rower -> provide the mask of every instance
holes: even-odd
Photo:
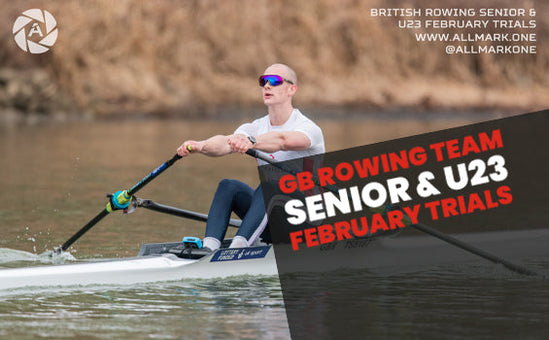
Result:
[[[224,156],[233,153],[244,153],[252,148],[266,152],[277,162],[325,153],[324,139],[321,128],[292,105],[292,100],[297,90],[297,75],[289,66],[282,64],[272,64],[259,78],[259,84],[262,90],[263,101],[267,108],[267,115],[238,127],[232,135],[217,135],[201,141],[187,140],[177,149],[177,153],[183,157],[196,153],[200,153],[212,157]],[[239,180],[223,179],[219,184],[210,207],[203,246],[206,251],[214,251],[221,247],[232,211],[243,221],[230,245],[231,248],[249,247],[262,235],[268,235],[267,223],[267,215],[263,199],[261,185],[254,189]],[[258,160],[259,165],[265,164],[262,160]]]

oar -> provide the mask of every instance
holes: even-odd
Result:
[[[501,264],[510,270],[521,274],[535,276],[541,275],[525,267],[515,264],[493,254],[469,244],[455,238],[449,235],[444,234],[424,224],[419,223],[410,225],[416,229],[431,235],[462,249],[468,251],[492,262],[496,264]]]
[[[136,184],[129,190],[120,191],[114,194],[104,209],[62,245],[54,250],[55,253],[59,254],[67,249],[84,234],[112,211],[127,208],[130,203],[132,196],[147,184],[155,178],[181,158],[177,153],[172,158],[161,165],[146,176]]]
[[[414,228],[437,238],[443,241],[453,245],[476,255],[497,264],[500,264],[512,271],[521,274],[535,276],[540,276],[540,274],[525,267],[513,263],[491,253],[464,242],[446,234],[444,234],[424,224],[419,223],[410,225]],[[264,161],[282,170],[295,175],[297,172],[295,169],[291,169],[273,161],[272,159],[254,149],[249,149],[246,153],[253,157]],[[327,187],[328,190],[333,190],[335,189]],[[316,179],[312,179],[317,183]]]
[[[188,210],[186,210],[166,205],[160,204],[148,199],[143,199],[137,198],[135,203],[134,203],[136,207],[142,207],[147,209],[180,217],[187,218],[198,221],[206,222],[208,218],[208,215]],[[241,220],[234,219],[230,219],[228,225],[234,227],[240,227],[241,224]]]

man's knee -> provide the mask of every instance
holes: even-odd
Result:
[[[226,191],[230,191],[234,190],[237,186],[239,181],[231,179],[223,179],[219,182],[217,190]]]

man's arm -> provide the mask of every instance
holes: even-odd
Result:
[[[223,156],[229,154],[233,152],[228,142],[228,139],[233,136],[217,135],[203,141],[199,141],[189,140],[184,142],[177,150],[178,154],[183,157],[188,155],[192,152],[193,153],[201,153],[208,156],[212,157],[216,157]],[[190,152],[188,148],[190,146],[191,150]]]
[[[255,136],[256,140],[256,144],[254,146],[248,138],[242,135],[234,135],[229,137],[228,142],[233,152],[245,153],[248,149],[253,148],[261,150],[270,153],[278,151],[296,151],[305,150],[309,148],[311,144],[309,137],[305,133],[298,131],[284,131],[280,132],[275,131]]]

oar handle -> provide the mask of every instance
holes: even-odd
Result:
[[[291,174],[296,174],[299,172],[295,169],[294,169],[284,166],[279,163],[276,162],[265,154],[255,149],[248,149],[245,154],[247,154],[254,158],[259,159],[280,169]]]
[[[259,154],[257,150],[253,149],[249,149],[246,151],[246,155],[247,154],[255,158],[259,158]]]
[[[264,154],[254,149],[249,149],[246,151],[246,155],[247,154],[254,158],[262,160],[270,164],[275,165],[276,163],[276,162]]]

